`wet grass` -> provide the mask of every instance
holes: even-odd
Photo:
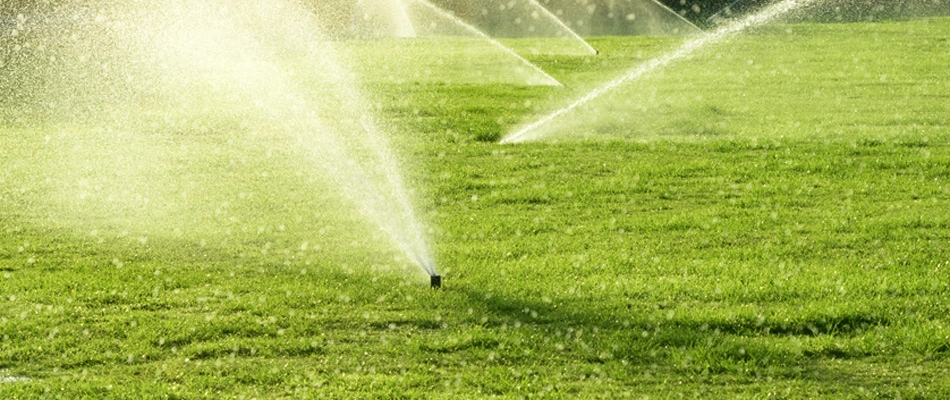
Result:
[[[767,60],[798,55],[815,61],[799,64],[799,91],[793,92],[767,68],[741,71],[743,91],[761,96],[743,106],[728,93],[684,82],[657,98],[669,106],[664,137],[625,135],[621,124],[597,137],[511,146],[490,143],[514,125],[554,107],[673,42],[612,38],[592,40],[602,57],[537,57],[567,88],[369,82],[385,120],[392,123],[418,168],[413,170],[444,276],[444,290],[436,291],[400,273],[388,272],[366,243],[343,247],[299,248],[299,234],[272,229],[294,214],[279,212],[254,239],[200,243],[186,236],[152,234],[147,240],[104,229],[96,236],[51,219],[30,195],[45,179],[29,179],[32,143],[23,130],[4,130],[0,161],[17,167],[0,173],[0,377],[29,377],[0,384],[4,398],[339,398],[580,397],[857,398],[950,396],[950,249],[948,87],[932,78],[946,72],[945,51],[920,52],[922,42],[948,36],[947,21],[790,26],[794,35],[812,50],[789,52],[786,26],[749,36],[726,58]],[[854,114],[832,115],[806,105],[816,89],[832,93],[829,101],[863,105]],[[888,36],[889,49],[912,48],[915,56],[939,61],[917,71],[906,70],[907,61],[882,56],[880,36]],[[862,68],[827,69],[838,59],[860,58]],[[854,94],[842,98],[821,77],[827,75]],[[705,126],[723,130],[721,134],[689,134]],[[701,70],[702,58],[679,68]],[[706,85],[705,75],[685,74]],[[902,77],[900,85],[879,76]],[[705,89],[702,101],[689,94]]]

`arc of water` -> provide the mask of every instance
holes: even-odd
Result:
[[[656,5],[666,10],[673,15],[674,15],[689,26],[693,28],[695,31],[700,32],[703,30],[697,26],[682,15],[669,7],[658,0],[652,0]]]
[[[382,221],[378,221],[385,231],[390,234],[397,244],[409,258],[430,275],[437,275],[436,263],[427,245],[420,222],[416,215],[408,194],[407,185],[398,170],[398,163],[393,154],[388,148],[386,138],[380,134],[376,124],[368,117],[364,117],[360,121],[364,131],[368,133],[373,144],[372,149],[375,155],[375,159],[381,161],[384,167],[385,178],[394,189],[394,199],[389,199],[396,202],[397,210],[404,218],[405,226],[397,226],[390,228]],[[385,199],[377,199],[381,201]]]
[[[372,164],[368,166],[376,171],[367,170],[367,166],[355,161],[345,142],[331,135],[318,133],[327,129],[321,121],[322,116],[310,115],[302,125],[285,127],[288,132],[293,132],[301,146],[310,150],[315,160],[349,161],[340,169],[326,169],[332,180],[363,215],[376,224],[409,259],[430,275],[437,274],[435,261],[429,251],[420,225],[408,196],[407,187],[398,169],[398,165],[385,140],[369,116],[362,117],[358,124],[362,134],[370,145]],[[315,105],[288,95],[287,101],[314,109]],[[352,102],[348,105],[359,107]]]
[[[592,54],[598,54],[599,52],[595,49],[585,40],[581,37],[573,30],[565,24],[562,20],[552,13],[545,7],[539,3],[535,0],[526,0],[535,7],[545,15],[547,16],[572,36],[574,38],[581,42],[590,52]]]
[[[393,9],[394,7],[393,13],[396,19],[397,29],[396,35],[399,37],[413,38],[417,36],[414,25],[408,15],[404,2],[400,0],[391,0],[390,3]]]
[[[530,140],[536,139],[542,135],[535,133],[538,128],[567,113],[596,99],[630,81],[635,80],[648,73],[668,65],[677,60],[683,58],[704,47],[721,41],[730,36],[748,28],[764,24],[784,14],[814,2],[815,0],[784,0],[771,6],[736,23],[725,26],[710,34],[700,36],[688,41],[676,50],[663,56],[651,60],[646,63],[631,69],[621,76],[594,90],[573,103],[550,114],[518,130],[500,141],[503,144],[524,142]]]
[[[336,98],[345,109],[357,118],[353,121],[336,121],[339,126],[326,120],[334,117],[320,107],[319,99],[314,99],[293,89],[295,85],[289,77],[279,74],[271,74],[271,86],[261,92],[270,94],[269,103],[274,109],[271,117],[284,127],[285,131],[294,136],[303,149],[308,149],[318,166],[322,167],[341,191],[356,207],[361,214],[376,224],[409,259],[430,275],[437,275],[436,263],[429,250],[422,229],[409,197],[408,187],[400,172],[399,164],[387,140],[361,98],[359,89],[348,79],[340,79],[334,82]],[[345,77],[348,72],[332,57],[330,47],[317,42],[310,51],[325,56],[321,67],[332,76]],[[281,114],[281,110],[302,110],[296,119],[289,119]],[[366,161],[358,161],[360,148],[368,152]]]
[[[449,12],[425,0],[405,0],[403,1],[414,2],[424,6],[441,16],[452,20],[469,32],[481,38],[486,40],[495,47],[521,61],[527,67],[543,76],[545,81],[543,84],[553,86],[563,86],[561,83],[538,67],[522,57],[506,46],[495,40],[477,28],[463,21]]]
[[[358,86],[336,55],[336,50],[319,29],[316,17],[289,1],[259,0],[246,1],[228,8],[216,6],[226,4],[230,0],[173,0],[169,7],[182,13],[170,27],[161,23],[153,29],[144,31],[142,39],[130,38],[133,42],[141,41],[163,74],[175,75],[182,72],[188,75],[213,76],[221,79],[213,85],[239,97],[241,103],[256,104],[248,116],[252,119],[261,118],[268,128],[296,140],[298,146],[327,177],[336,190],[370,223],[376,225],[408,259],[430,275],[436,274],[436,263],[427,246],[422,225],[416,216],[398,160],[385,134],[379,127]],[[305,58],[317,74],[300,74],[276,53]],[[184,69],[180,71],[165,71],[169,64]],[[194,37],[206,38],[203,43],[195,43]],[[320,90],[315,93],[304,88]]]

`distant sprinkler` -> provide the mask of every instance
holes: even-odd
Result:
[[[442,288],[441,287],[441,276],[437,274],[434,274],[430,276],[430,284],[431,288],[436,289]]]

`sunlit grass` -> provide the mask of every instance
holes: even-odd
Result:
[[[56,127],[2,128],[0,195],[0,377],[28,377],[0,384],[0,397],[187,398],[519,397],[525,395],[560,397],[911,397],[940,398],[950,395],[950,304],[950,220],[948,213],[950,162],[945,54],[947,20],[890,23],[782,26],[739,38],[729,52],[694,58],[647,82],[658,92],[647,111],[631,109],[639,118],[663,111],[645,124],[615,124],[595,137],[511,146],[491,143],[506,131],[675,44],[676,39],[608,38],[590,40],[603,54],[589,57],[538,57],[532,59],[567,85],[563,88],[440,83],[396,84],[385,79],[363,81],[408,160],[444,277],[443,291],[429,290],[370,237],[347,231],[347,216],[293,208],[293,204],[320,204],[303,189],[312,188],[281,155],[277,141],[222,143],[236,128],[176,139],[164,154],[187,157],[166,180],[203,181],[209,206],[220,205],[231,184],[263,196],[234,201],[233,237],[201,228],[214,225],[213,208],[185,210],[198,218],[194,226],[179,224],[180,214],[163,219],[167,229],[127,233],[57,220],[47,192],[69,183],[47,166],[63,156],[45,145],[58,139]],[[913,49],[919,60],[873,56],[882,49]]]
[[[689,139],[718,138],[814,138],[828,140],[851,140],[855,137],[887,139],[941,128],[946,122],[948,90],[943,80],[950,57],[943,49],[946,45],[946,31],[939,27],[946,19],[906,22],[885,22],[868,25],[851,25],[849,30],[833,25],[809,24],[768,26],[704,48],[663,68],[631,81],[537,130],[543,134],[541,140],[572,140],[587,138],[649,140],[660,138]]]

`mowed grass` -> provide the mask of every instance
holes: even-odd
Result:
[[[633,123],[550,143],[499,145],[492,142],[514,126],[553,109],[644,60],[676,45],[672,39],[608,38],[592,40],[600,57],[533,57],[566,87],[366,83],[408,160],[444,278],[444,289],[433,291],[413,277],[379,266],[390,262],[359,255],[360,247],[308,249],[268,228],[253,242],[209,244],[173,236],[135,237],[65,228],[30,201],[26,184],[10,177],[28,176],[28,166],[2,174],[0,222],[0,394],[6,398],[291,398],[630,397],[807,398],[950,397],[950,186],[950,150],[947,19],[881,23],[780,26],[739,38],[723,57],[708,52],[678,65],[652,82],[659,94],[632,114],[660,106],[667,117],[654,119],[655,132]],[[780,68],[727,69],[721,63],[766,63],[801,57],[793,75],[782,77]],[[31,141],[4,139],[0,161],[27,159],[35,148],[6,146]],[[839,102],[856,111],[843,114],[819,105]]]

